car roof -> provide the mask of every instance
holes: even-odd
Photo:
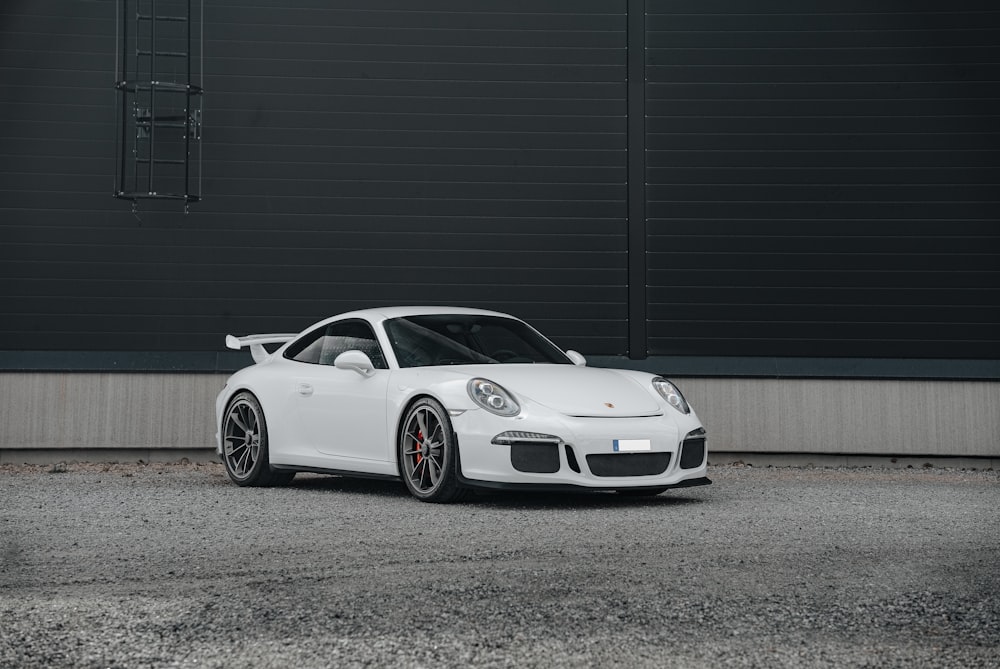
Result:
[[[487,310],[463,307],[433,306],[390,306],[360,310],[338,315],[333,318],[354,317],[364,317],[374,320],[378,320],[405,317],[441,314],[464,315],[496,316],[510,318],[514,317],[504,313]]]
[[[320,327],[327,325],[332,322],[350,319],[364,319],[373,324],[379,324],[390,319],[403,317],[442,314],[443,315],[465,315],[490,316],[520,320],[508,314],[494,311],[462,307],[422,306],[391,306],[387,307],[373,308],[351,311],[331,316],[315,322],[292,337],[290,341],[294,341]]]

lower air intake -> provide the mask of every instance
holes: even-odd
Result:
[[[631,454],[593,454],[587,456],[587,463],[592,474],[602,477],[652,476],[664,473],[670,464],[671,453],[635,453]]]
[[[703,435],[698,437],[690,437],[684,440],[681,453],[680,464],[680,469],[694,469],[700,467],[704,461],[706,449],[706,440]]]
[[[554,473],[560,470],[560,458],[557,444],[535,443],[520,443],[516,442],[511,445],[511,464],[515,470],[527,473]]]

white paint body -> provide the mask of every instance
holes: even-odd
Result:
[[[653,375],[643,372],[584,367],[578,354],[568,356],[575,364],[484,364],[431,366],[400,368],[383,325],[391,318],[436,314],[458,314],[512,317],[471,308],[381,308],[347,313],[317,323],[302,333],[342,319],[365,320],[372,326],[389,367],[367,372],[293,361],[282,354],[295,340],[230,377],[216,401],[216,431],[220,427],[230,400],[241,391],[250,391],[259,399],[267,426],[270,465],[307,469],[399,477],[396,447],[401,420],[409,405],[420,397],[432,397],[449,411],[459,449],[460,473],[467,484],[529,484],[608,489],[667,486],[706,477],[707,456],[694,468],[680,469],[680,446],[685,437],[703,428],[693,409],[687,415],[671,406],[652,386]],[[587,454],[614,454],[614,441],[649,442],[648,452],[672,454],[665,472],[654,476],[595,476],[587,465]],[[531,432],[559,437],[560,466],[555,473],[528,473],[512,467],[510,446],[491,443],[495,436],[508,431]],[[470,397],[467,387],[470,378],[487,378],[511,392],[521,409],[515,417],[502,417],[482,408]],[[576,459],[575,468],[568,462],[566,445],[570,445]],[[222,447],[217,431],[216,448],[221,455]]]

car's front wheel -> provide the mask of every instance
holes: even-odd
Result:
[[[440,403],[431,398],[422,398],[410,406],[404,417],[398,441],[398,460],[401,476],[409,492],[420,501],[442,503],[453,502],[463,497],[466,490],[459,485],[457,471],[457,445],[447,412]]]
[[[252,393],[243,391],[237,394],[229,404],[222,426],[223,448],[223,459],[227,473],[232,481],[241,486],[268,486],[285,484],[293,478],[294,472],[273,471],[269,463],[267,429],[263,411],[258,400]]]

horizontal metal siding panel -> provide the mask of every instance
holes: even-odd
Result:
[[[397,166],[402,165],[418,165],[476,167],[489,166],[570,168],[581,167],[617,168],[624,176],[624,150],[576,149],[562,151],[509,146],[491,147],[370,147],[360,146],[338,147],[316,147],[302,144],[270,145],[229,144],[208,146],[225,160],[237,162],[258,162],[266,165],[277,163],[335,165],[352,164]],[[53,167],[59,167],[58,159],[95,158],[111,161],[99,155],[107,149],[107,142],[80,139],[54,140],[0,136],[2,154],[7,162],[3,172],[17,173],[14,163],[22,158],[43,156],[55,159]],[[297,128],[288,133],[299,141]],[[236,172],[225,177],[239,177]]]
[[[1000,15],[990,2],[869,2],[765,0],[742,6],[718,0],[649,0],[647,7],[647,208],[650,353],[700,355],[953,358],[995,358],[1000,345]]]
[[[0,6],[0,81],[7,93],[0,107],[0,349],[215,350],[225,332],[296,330],[329,313],[382,304],[462,304],[503,309],[528,318],[563,345],[594,353],[622,353],[626,334],[625,2],[606,0],[512,0],[400,2],[396,0],[259,2],[214,0],[205,4],[205,66],[204,199],[186,216],[171,206],[143,201],[136,216],[111,197],[115,8],[105,3],[54,2],[42,10],[23,4]]]
[[[619,213],[620,205],[614,201],[571,201],[458,198],[427,198],[383,197],[379,198],[331,197],[324,195],[290,196],[259,194],[254,196],[216,196],[212,206],[225,207],[229,213],[250,214],[329,216],[359,215],[382,216],[444,216],[458,218],[528,217],[548,219],[548,230],[572,234],[574,220],[591,216],[610,219]],[[0,191],[0,195],[12,209],[60,209],[71,212],[85,210],[99,211],[106,196],[87,192],[34,190],[30,191]],[[190,222],[194,225],[199,219],[191,215]],[[448,248],[448,239],[443,239],[442,248]],[[608,236],[614,239],[613,228],[609,228]],[[289,236],[294,234],[294,228],[287,228]]]
[[[725,82],[732,84],[753,85],[767,84],[794,85],[805,82],[821,82],[833,85],[848,83],[891,83],[897,81],[918,82],[924,80],[964,81],[973,84],[980,82],[989,82],[994,74],[994,64],[990,62],[963,62],[952,64],[902,64],[878,67],[862,65],[847,66],[815,65],[790,62],[786,64],[755,68],[745,63],[730,65],[687,65],[653,66],[646,69],[650,80],[666,80],[679,83],[696,83],[700,81]]]

